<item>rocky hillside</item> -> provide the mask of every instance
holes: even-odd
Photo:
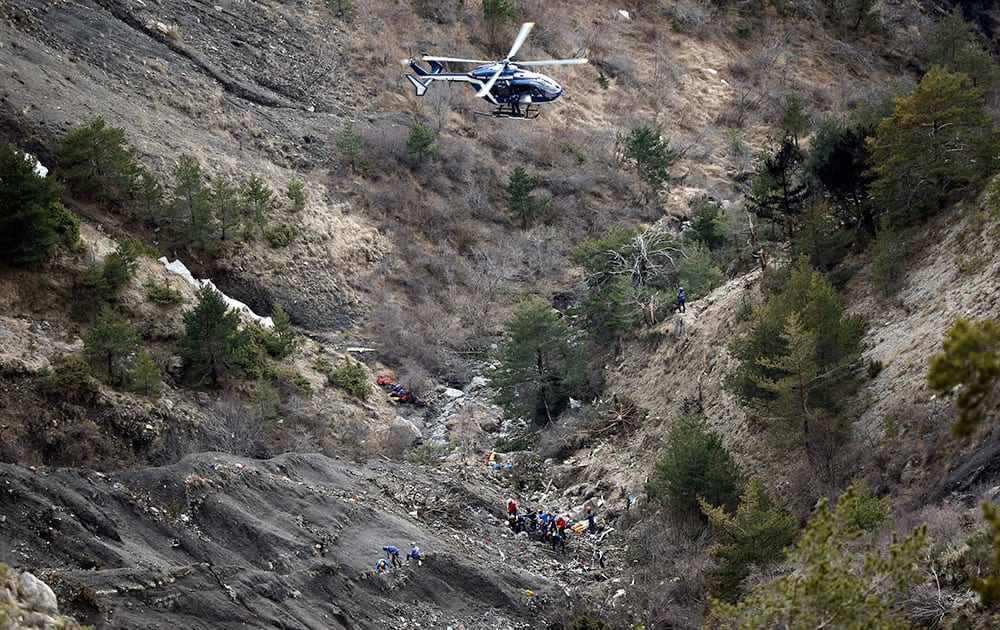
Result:
[[[149,628],[173,625],[188,628],[267,627],[300,628],[372,628],[394,626],[418,628],[543,627],[557,620],[572,588],[610,576],[525,538],[514,539],[496,508],[503,504],[501,473],[482,468],[450,467],[432,470],[385,462],[364,466],[334,461],[317,454],[289,454],[265,461],[206,452],[165,467],[108,474],[69,470],[46,471],[3,465],[3,513],[7,563],[45,568],[35,570],[60,596],[62,610],[95,627]],[[386,573],[374,569],[385,545],[396,545],[405,556],[415,542],[427,557]]]
[[[438,85],[418,99],[396,61],[421,53],[475,57],[496,54],[478,2],[271,1],[5,0],[0,15],[0,140],[36,155],[59,177],[55,146],[68,131],[97,116],[124,130],[141,163],[168,186],[181,156],[191,156],[211,180],[260,178],[278,192],[294,177],[304,182],[309,201],[301,213],[280,209],[275,220],[295,226],[298,235],[284,248],[253,240],[209,256],[120,209],[68,197],[66,203],[81,220],[83,246],[32,268],[0,271],[0,562],[39,577],[58,595],[60,611],[97,628],[542,628],[562,628],[579,611],[601,611],[621,625],[687,629],[703,624],[707,534],[691,541],[643,499],[643,484],[679,409],[699,408],[744,468],[770,480],[800,515],[840,488],[767,451],[722,383],[733,362],[724,349],[760,292],[760,275],[748,250],[736,258],[723,285],[602,357],[605,386],[595,414],[635,413],[626,431],[571,436],[560,429],[592,412],[587,407],[543,436],[545,459],[526,451],[504,457],[498,470],[482,462],[499,437],[510,442],[520,425],[491,404],[482,373],[514,303],[541,294],[562,308],[577,299],[581,275],[564,257],[572,246],[613,226],[679,228],[702,196],[738,208],[759,151],[773,147],[787,95],[801,94],[815,119],[851,108],[919,77],[923,39],[950,3],[897,0],[879,3],[881,22],[871,33],[833,28],[805,1],[796,13],[769,2],[521,3],[517,19],[538,23],[521,58],[588,57],[591,65],[552,70],[567,93],[534,121],[498,120],[475,114],[489,107],[464,86]],[[989,257],[998,234],[969,204],[904,235],[911,253],[900,292],[888,300],[871,291],[865,254],[854,252],[845,264],[856,272],[841,290],[850,310],[868,317],[864,359],[872,368],[851,410],[852,439],[836,462],[838,479],[860,476],[892,501],[901,529],[935,512],[956,548],[970,528],[974,500],[997,482],[997,442],[989,431],[964,444],[949,438],[953,404],[935,398],[925,386],[927,361],[955,317],[997,316],[999,263]],[[179,260],[261,315],[279,303],[306,341],[276,368],[282,381],[278,417],[266,432],[248,424],[253,383],[194,390],[181,379],[175,347],[196,290],[154,259]],[[38,385],[60,356],[82,353],[81,330],[99,308],[76,294],[79,279],[124,236],[139,238],[150,251],[117,299],[165,372],[161,393],[149,398],[102,385],[88,401],[66,401]],[[658,125],[679,151],[683,180],[650,204],[616,156],[616,137],[638,124]],[[510,531],[501,519],[507,496],[580,519],[587,504],[597,506],[604,534],[573,536],[565,554]],[[417,387],[428,407],[392,405],[378,388],[364,400],[331,383],[322,365],[362,360],[369,382],[384,374]],[[517,164],[538,173],[551,205],[539,224],[523,230],[506,212],[503,184]],[[421,545],[427,559],[383,574],[373,569],[386,544],[406,549]],[[414,164],[406,138],[415,122],[436,135],[434,156]],[[349,129],[357,132],[369,164],[359,169],[339,145]],[[996,33],[996,8],[982,2],[975,15],[981,33]],[[181,302],[167,307],[149,299],[150,282],[178,292]],[[448,459],[432,446],[439,440],[461,445]],[[591,561],[597,546],[608,553],[605,568]],[[36,612],[56,613],[45,591]]]

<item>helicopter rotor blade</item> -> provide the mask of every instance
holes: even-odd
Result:
[[[510,50],[505,59],[509,61],[510,59],[514,57],[528,36],[534,25],[534,22],[528,22],[523,24]]]
[[[497,70],[483,86],[477,93],[477,97],[485,97],[490,91],[499,76],[507,66],[504,64],[499,66]]]
[[[520,61],[516,62],[518,66],[530,66],[553,65],[580,65],[589,63],[587,58],[577,58],[575,59],[549,60],[531,61]]]
[[[484,64],[491,63],[495,63],[495,61],[481,60],[461,58],[447,57],[424,55],[420,58],[424,61],[451,62],[464,63]]]

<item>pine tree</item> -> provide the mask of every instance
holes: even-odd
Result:
[[[516,8],[512,0],[482,0],[481,5],[484,26],[486,31],[486,44],[489,50],[497,55],[502,55],[506,53],[510,44],[506,38],[506,29],[513,21],[517,14]]]
[[[647,202],[662,190],[668,189],[671,184],[681,181],[684,177],[671,174],[670,170],[681,157],[680,151],[670,148],[669,141],[661,138],[662,131],[660,127],[641,126],[633,128],[627,135],[619,134],[616,140],[616,149],[623,163],[636,173],[643,186],[643,198]]]
[[[435,146],[436,138],[434,131],[425,127],[419,123],[414,122],[411,126],[407,141],[407,153],[405,158],[408,164],[413,168],[417,168],[437,152],[437,147]]]
[[[225,178],[217,177],[212,181],[209,193],[209,200],[213,209],[213,213],[218,223],[219,241],[226,241],[231,237],[231,232],[239,226],[242,218],[242,209],[238,188]]]
[[[726,386],[736,394],[755,422],[759,422],[775,443],[786,449],[793,444],[804,448],[813,465],[828,464],[846,429],[841,412],[842,403],[858,386],[864,319],[846,315],[829,281],[820,273],[812,269],[807,258],[801,256],[790,269],[779,290],[755,308],[746,332],[733,339],[729,350],[740,365],[726,377]]]
[[[739,505],[734,513],[727,512],[723,506],[713,506],[703,500],[699,502],[709,522],[717,545],[712,549],[711,555],[716,564],[705,572],[705,578],[712,596],[732,604],[744,595],[744,582],[754,568],[763,569],[784,559],[787,547],[792,543],[798,530],[796,517],[775,502],[759,479],[752,478],[740,498]]]
[[[239,191],[242,202],[243,211],[246,221],[248,230],[254,226],[263,235],[277,204],[273,190],[268,187],[261,178],[254,173]]]
[[[931,358],[928,382],[931,388],[946,396],[954,396],[959,415],[952,429],[957,436],[968,437],[987,418],[996,419],[996,387],[1000,379],[1000,324],[991,318],[972,322],[959,317],[948,332],[947,337],[942,344],[942,351]]]
[[[750,189],[746,196],[747,208],[758,216],[782,228],[784,237],[789,240],[793,237],[798,226],[798,220],[803,211],[806,188],[802,180],[802,172],[801,167],[803,155],[790,137],[785,137],[774,154],[765,153],[751,183]]]
[[[356,172],[364,175],[370,170],[371,165],[365,154],[364,144],[359,134],[355,131],[351,122],[347,122],[336,139],[335,143],[343,163]]]
[[[84,352],[92,362],[102,367],[108,380],[112,382],[119,380],[116,376],[116,366],[124,359],[135,351],[139,342],[139,336],[123,317],[108,306],[104,306],[94,325],[87,330],[84,335]]]
[[[290,202],[290,212],[295,213],[299,212],[304,209],[308,199],[308,194],[305,188],[305,183],[294,176],[288,183],[286,187],[285,194]]]
[[[141,349],[133,362],[130,373],[131,389],[146,396],[154,397],[159,395],[162,381],[162,373],[153,356],[147,349]]]
[[[273,328],[265,334],[264,344],[268,354],[278,359],[285,358],[293,352],[300,342],[300,336],[291,323],[288,313],[279,305],[275,303],[271,316]]]
[[[956,5],[952,12],[940,20],[936,28],[926,39],[925,54],[930,64],[941,66],[953,73],[963,73],[969,76],[974,86],[988,93],[996,89],[1000,83],[1000,68],[974,32],[970,24],[964,20],[961,5]]]
[[[540,183],[541,179],[538,175],[529,175],[523,166],[519,165],[511,172],[506,190],[508,205],[512,213],[519,219],[522,229],[528,229],[549,206],[551,199],[546,197],[539,197],[532,194]]]
[[[687,414],[679,417],[670,428],[662,454],[656,462],[645,488],[651,499],[682,515],[692,516],[700,513],[700,499],[713,506],[724,506],[730,509],[735,508],[742,484],[742,476],[738,467],[718,436],[710,431],[702,417],[694,414]]]
[[[873,236],[877,226],[876,209],[870,201],[868,190],[872,178],[869,172],[869,152],[865,141],[866,137],[874,133],[874,126],[860,120],[842,121],[829,117],[821,122],[816,133],[811,139],[808,153],[803,164],[803,169],[812,188],[820,190],[838,207],[837,216],[845,227],[859,233],[863,237]]]
[[[699,241],[705,245],[710,251],[715,251],[726,243],[725,226],[725,220],[719,204],[703,197],[694,204],[691,218],[690,229],[683,234],[689,239]]]
[[[865,530],[858,525],[857,514],[867,508],[864,489],[857,483],[849,487],[838,500],[835,509],[831,509],[826,499],[822,499],[799,541],[788,555],[789,571],[756,587],[750,596],[734,605],[713,600],[709,626],[714,629],[819,628],[906,630],[912,627],[902,607],[908,590],[926,580],[927,537],[923,525],[900,540],[895,534],[885,549],[869,545],[860,551],[851,543],[865,535]]]
[[[799,139],[805,135],[811,128],[811,116],[805,111],[803,99],[796,94],[789,94],[786,98],[786,102],[782,112],[780,121],[783,132],[786,136],[791,138],[795,147],[799,147]]]
[[[212,240],[212,216],[210,192],[204,182],[200,165],[192,156],[181,155],[174,171],[175,185],[170,202],[170,209],[176,235],[181,241],[190,245],[196,250],[204,251]]]
[[[35,170],[36,160],[4,143],[0,148],[0,241],[0,263],[26,265],[46,259],[53,254],[60,244],[73,245],[79,241],[79,221],[60,203],[62,189],[54,179],[40,176]]]
[[[495,401],[510,414],[551,421],[567,406],[571,396],[582,396],[585,390],[585,363],[581,346],[572,327],[543,300],[536,299],[517,306],[507,323],[503,342],[496,353],[497,365],[490,375],[491,386],[497,390]]]
[[[82,197],[117,205],[125,204],[133,199],[138,187],[140,171],[135,159],[135,151],[128,143],[123,128],[109,127],[102,118],[97,118],[71,131],[61,140],[58,150],[58,156],[61,168],[60,173],[72,190]]]
[[[897,99],[892,114],[879,123],[874,136],[868,140],[873,165],[871,171],[874,177],[871,191],[880,207],[898,222],[918,220],[938,211],[957,196],[976,193],[986,178],[996,171],[1000,150],[1000,138],[993,119],[986,110],[982,91],[974,87],[967,75],[951,73],[936,65],[922,79],[919,85],[910,95]]]
[[[221,379],[229,375],[232,371],[238,344],[238,334],[239,314],[234,311],[229,311],[225,301],[220,293],[209,285],[204,285],[197,292],[198,303],[192,310],[184,313],[185,332],[179,343],[179,352],[184,362],[186,379],[196,384],[217,385]]]
[[[136,193],[136,202],[139,210],[138,215],[141,220],[157,225],[165,219],[164,212],[164,190],[157,178],[147,169],[140,167],[138,173]]]

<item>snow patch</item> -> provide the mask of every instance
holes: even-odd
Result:
[[[264,328],[273,328],[273,321],[271,317],[263,317],[256,314],[245,304],[235,299],[228,296],[220,291],[211,280],[205,279],[195,279],[188,268],[178,259],[170,263],[166,257],[161,257],[157,260],[163,264],[167,270],[180,276],[195,287],[210,286],[212,289],[221,294],[228,307],[233,310],[240,312],[251,318]]]

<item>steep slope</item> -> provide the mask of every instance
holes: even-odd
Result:
[[[321,2],[7,1],[0,10],[0,137],[53,162],[53,144],[68,130],[94,115],[125,129],[145,165],[167,179],[180,154],[194,155],[212,178],[258,175],[279,192],[294,174],[306,182],[311,203],[299,216],[281,215],[301,230],[289,248],[246,247],[219,261],[184,261],[262,313],[280,302],[314,341],[295,361],[320,392],[303,404],[320,430],[292,446],[336,451],[336,441],[365,440],[363,452],[383,453],[398,412],[383,399],[359,404],[325,383],[311,365],[316,356],[338,357],[359,338],[391,367],[464,386],[475,371],[432,355],[435,344],[475,359],[488,348],[510,306],[524,295],[557,293],[577,279],[560,256],[570,244],[618,224],[637,225],[685,217],[694,198],[738,199],[757,150],[769,145],[786,95],[808,92],[816,115],[837,111],[911,69],[926,21],[910,1],[885,3],[887,30],[877,36],[835,35],[746,4],[706,8],[701,2],[629,3],[629,19],[604,3],[550,2],[524,10],[541,25],[524,53],[530,57],[587,54],[595,63],[560,75],[568,94],[532,126],[474,116],[481,106],[466,90],[436,90],[428,100],[414,97],[394,59],[426,50],[481,57],[484,45],[477,3],[439,3],[449,18],[433,21],[398,3],[360,2],[350,24]],[[477,467],[430,468],[383,462],[351,464],[317,455],[289,455],[261,461],[209,453],[175,459],[187,450],[178,447],[124,462],[135,470],[108,472],[2,465],[0,560],[34,569],[56,587],[66,608],[98,627],[490,627],[543,627],[577,603],[627,606],[638,617],[650,610],[623,587],[643,568],[614,561],[607,572],[587,571],[532,543],[511,539],[497,518],[504,492],[520,491]],[[723,349],[759,279],[753,273],[733,280],[625,348],[609,372],[610,389],[651,411],[651,422],[630,438],[597,439],[565,464],[549,463],[531,501],[544,499],[571,513],[592,499],[610,519],[642,519],[622,513],[641,492],[644,477],[676,410],[700,402],[714,427],[747,468],[795,477],[763,452],[720,381],[731,363]],[[852,308],[886,315],[871,327],[868,358],[884,363],[855,413],[858,441],[886,457],[848,463],[877,481],[907,483],[914,504],[992,476],[989,467],[942,477],[958,460],[942,445],[951,409],[923,389],[921,368],[953,316],[996,313],[996,261],[982,260],[961,276],[948,264],[967,219],[961,218],[947,237],[913,236],[929,255],[897,302],[877,302],[860,278],[849,286]],[[5,408],[48,421],[49,401],[21,386],[44,369],[53,352],[79,351],[74,329],[55,303],[68,294],[44,276],[100,257],[133,222],[99,208],[81,205],[89,251],[51,268],[6,274],[0,288],[0,342],[6,347],[2,398]],[[634,185],[615,160],[615,135],[638,123],[660,125],[684,154],[685,181],[653,207],[637,208]],[[106,396],[107,415],[127,429],[177,429],[177,441],[211,418],[214,393],[189,393],[169,379],[168,394],[151,406],[117,394]],[[536,230],[519,230],[503,212],[502,183],[510,167],[519,162],[541,171],[555,210]],[[381,545],[414,540],[430,553],[427,563],[384,575],[371,574]],[[362,176],[344,165],[335,142],[348,120],[360,129],[378,174]],[[437,163],[412,167],[399,158],[414,120],[437,132],[441,148]],[[129,302],[149,337],[176,335],[179,313],[164,318],[135,291]],[[683,601],[684,611],[659,625],[696,626],[701,602]],[[957,283],[968,302],[938,299]],[[895,424],[906,439],[889,439],[886,428]],[[421,426],[423,414],[402,412]]]
[[[930,357],[939,351],[947,331],[958,317],[975,320],[996,316],[1000,309],[1000,261],[986,254],[999,244],[995,220],[983,220],[983,211],[972,204],[951,210],[940,222],[907,233],[905,250],[922,254],[912,257],[899,292],[885,298],[873,289],[865,266],[848,283],[845,296],[848,311],[869,315],[864,360],[882,368],[865,382],[849,412],[854,437],[844,448],[838,465],[841,474],[864,476],[876,488],[893,489],[898,509],[904,514],[957,493],[963,494],[996,483],[996,442],[991,429],[964,444],[949,435],[955,415],[953,403],[934,394],[926,383]],[[688,304],[687,313],[674,315],[625,349],[622,360],[608,371],[611,391],[632,398],[650,413],[651,421],[632,441],[633,451],[652,457],[658,448],[655,436],[660,435],[681,410],[701,405],[709,422],[748,471],[771,478],[773,484],[796,486],[793,498],[800,496],[811,506],[811,497],[825,493],[823,485],[786,458],[775,458],[754,433],[731,393],[723,388],[724,375],[734,366],[725,346],[740,329],[739,314],[760,297],[759,271],[729,282],[702,299]],[[630,477],[631,484],[641,483],[641,470]],[[847,265],[865,264],[864,257]]]
[[[189,628],[267,627],[298,628],[459,627],[544,627],[558,618],[566,600],[563,571],[555,561],[570,557],[553,555],[537,543],[513,539],[499,515],[504,501],[495,480],[477,468],[449,468],[433,471],[383,462],[357,466],[315,454],[284,455],[270,460],[253,460],[206,452],[165,467],[108,474],[68,470],[45,471],[0,465],[6,563],[46,568],[39,573],[59,594],[62,610],[101,628],[153,628],[167,625]],[[384,545],[396,545],[405,556],[414,541],[428,557],[382,574],[374,569]]]

